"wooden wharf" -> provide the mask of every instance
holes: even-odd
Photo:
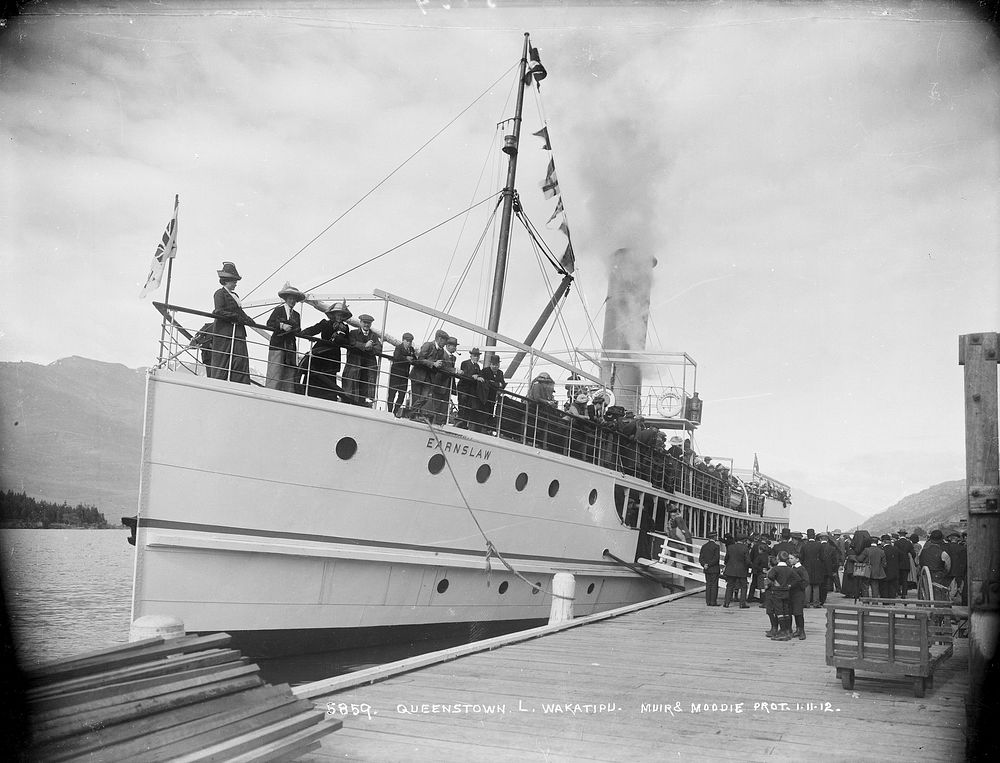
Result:
[[[859,676],[854,691],[844,691],[833,667],[825,665],[825,608],[805,610],[807,640],[776,642],[764,637],[769,621],[758,605],[709,608],[696,590],[569,623],[491,640],[479,652],[469,645],[295,688],[297,696],[306,696],[344,721],[342,729],[303,758],[314,763],[336,760],[399,761],[615,761],[645,759],[765,761],[781,758],[858,761],[962,761],[965,755],[965,696],[969,681],[967,639],[957,639],[953,656],[936,671],[933,689],[923,698],[914,698],[910,680]],[[849,601],[833,592],[829,601]]]
[[[157,636],[44,664],[27,672],[27,701],[31,722],[31,745],[27,757],[32,760],[57,761],[271,761],[295,758],[318,745],[318,738],[340,728],[340,721],[316,709],[312,703],[295,697],[287,685],[269,686],[258,676],[258,668],[229,646],[230,635],[219,633],[205,636],[193,635],[167,639]]]

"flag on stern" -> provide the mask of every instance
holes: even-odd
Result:
[[[144,299],[148,293],[155,290],[159,287],[167,260],[176,257],[177,241],[177,226],[179,199],[179,195],[175,195],[175,203],[173,215],[164,232],[161,240],[154,254],[149,273],[139,297]]]
[[[759,465],[758,460],[757,453],[755,452],[753,464],[753,474],[758,476],[759,472]]]

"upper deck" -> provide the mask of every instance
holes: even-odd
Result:
[[[660,430],[694,433],[697,365],[686,353],[622,353],[577,350],[573,357],[589,361],[595,368],[588,371],[554,354],[546,353],[461,319],[378,290],[372,295],[311,295],[307,302],[321,311],[333,301],[348,301],[359,314],[363,309],[379,315],[376,325],[413,326],[417,319],[434,321],[458,333],[472,332],[472,336],[493,339],[497,346],[485,350],[527,358],[527,377],[509,381],[504,389],[493,390],[488,426],[478,429],[483,433],[580,460],[646,482],[655,489],[716,507],[724,513],[760,518],[765,516],[765,500],[771,496],[763,486],[703,467],[691,452],[681,459],[667,454],[663,437],[654,436]],[[564,405],[544,405],[528,398],[528,381],[544,368],[552,371],[558,404],[563,388],[568,400],[583,391],[593,403],[600,394],[609,401],[614,397],[601,381],[599,366],[610,361],[663,365],[671,385],[661,388],[647,385],[634,398],[640,401],[640,415],[647,413],[648,436],[640,436],[641,428],[628,429],[593,405],[588,406],[592,419],[568,415]],[[156,303],[165,318],[159,367],[203,376],[212,359],[210,346],[214,333],[209,312]],[[245,327],[250,386],[263,387],[275,361],[269,354],[271,331],[262,323],[275,302],[243,306],[257,323]],[[391,350],[401,342],[397,336],[385,329],[375,331],[383,343],[379,366],[367,406],[392,416],[387,402],[392,382],[390,372]],[[456,383],[469,378],[454,366],[440,372],[439,388],[447,403],[443,423],[447,426],[467,427],[462,410],[451,401]],[[296,335],[299,350],[307,350],[320,340],[301,332]],[[313,395],[308,373],[295,386],[295,394]],[[625,498],[623,493],[618,511],[624,518]],[[780,513],[767,512],[768,518],[780,520]],[[297,352],[296,378],[302,365]]]

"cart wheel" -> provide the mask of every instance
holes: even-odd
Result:
[[[853,669],[842,668],[838,670],[838,677],[840,677],[842,682],[842,687],[846,690],[851,690],[854,688],[855,678],[855,673]]]
[[[917,590],[917,597],[921,600],[933,600],[933,596],[934,588],[929,568],[925,566],[922,566],[918,575]]]
[[[925,695],[925,679],[922,677],[916,677],[913,682],[914,688],[914,696],[918,698],[923,698]]]

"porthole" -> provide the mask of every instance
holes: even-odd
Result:
[[[337,442],[335,450],[336,453],[339,458],[346,461],[352,458],[357,453],[357,443],[352,437],[343,437]]]
[[[509,585],[507,581],[500,582],[498,589],[498,593],[502,595],[505,594],[508,589]]]
[[[476,473],[476,477],[477,481],[481,484],[485,483],[491,475],[491,467],[487,464],[482,464],[478,469]]]
[[[449,586],[449,582],[446,578],[440,580],[437,586],[437,591],[440,595],[446,592]]]
[[[443,469],[445,465],[445,458],[443,454],[437,453],[431,457],[428,463],[428,471],[433,475],[439,474]]]
[[[550,483],[548,489],[548,493],[549,497],[555,497],[559,490],[559,481],[554,479]]]
[[[534,595],[538,594],[541,590],[541,585],[540,581],[536,581],[536,582],[532,588],[531,593]]]
[[[595,583],[590,583],[587,589],[587,594],[592,594],[595,588]]]
[[[527,485],[528,481],[528,475],[522,471],[517,477],[515,481],[515,487],[518,492],[523,491]]]
[[[598,491],[596,489],[592,489],[589,494],[588,500],[590,505],[592,506],[596,503],[598,495]]]

